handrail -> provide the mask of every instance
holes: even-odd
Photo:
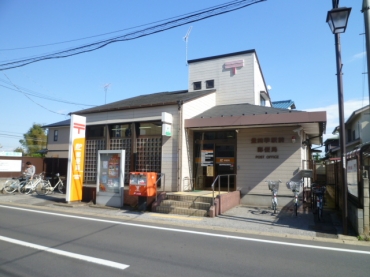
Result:
[[[229,177],[231,176],[235,176],[238,174],[224,174],[222,175],[217,175],[217,176],[211,186],[212,188],[213,194],[212,203],[213,201],[212,205],[214,205],[214,198],[215,200],[214,193],[214,186],[217,180],[218,180],[218,184],[219,194],[220,196],[220,180],[221,178],[219,177],[227,176],[228,178],[228,193],[230,189],[229,187],[230,179]]]
[[[165,174],[163,173],[159,173],[160,176],[157,180],[155,184],[156,189],[157,187],[158,182],[161,180],[162,176],[163,177],[163,181],[164,179],[163,184],[162,191],[164,191],[165,187]],[[157,195],[158,195],[156,191],[156,200],[155,200],[157,203]]]

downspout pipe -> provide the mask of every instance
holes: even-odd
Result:
[[[178,152],[177,171],[177,178],[178,176],[177,185],[178,191],[182,191],[183,190],[181,181],[182,179],[182,139],[183,129],[182,131],[183,125],[183,102],[184,101],[181,100],[177,101],[178,109],[178,116],[179,120],[178,127]]]

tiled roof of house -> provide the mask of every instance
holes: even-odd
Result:
[[[46,125],[42,126],[42,128],[58,127],[69,126],[70,126],[70,119],[68,119],[63,121],[62,121]]]
[[[272,102],[272,106],[275,108],[287,109],[291,108],[289,109],[296,109],[296,107],[294,101],[290,100],[284,100],[280,101],[274,101]]]
[[[160,106],[173,105],[179,102],[187,102],[204,96],[215,92],[217,90],[207,90],[191,92],[188,92],[188,90],[180,90],[182,91],[163,92],[144,95],[134,97],[103,105],[74,112],[70,114],[85,114],[112,111],[132,109],[148,107]]]

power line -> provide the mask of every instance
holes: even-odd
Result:
[[[118,36],[110,39],[100,41],[77,47],[44,55],[37,56],[30,58],[25,58],[0,64],[0,70],[5,70],[23,66],[40,61],[45,60],[61,58],[64,58],[93,51],[100,49],[112,43],[132,40],[158,33],[184,25],[194,22],[200,21],[212,17],[227,13],[244,8],[251,5],[266,1],[268,0],[240,0],[238,1],[233,1],[210,8],[187,14],[177,19],[172,20],[137,31],[132,32],[122,36]]]
[[[31,90],[17,86],[18,88],[22,88],[22,92],[17,89],[12,88],[2,85],[0,85],[0,87],[6,88],[6,89],[18,92],[31,96],[39,98],[56,102],[64,103],[74,105],[83,106],[94,107],[97,105],[89,105],[80,103],[76,103],[60,99],[55,98],[35,92],[32,92]],[[30,91],[28,93],[23,90]],[[0,81],[2,81],[1,78]],[[39,95],[36,94],[41,94]],[[30,93],[31,92],[33,93]]]

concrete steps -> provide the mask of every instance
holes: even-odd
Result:
[[[187,215],[189,216],[208,217],[208,212],[212,204],[212,197],[208,197],[193,195],[183,195],[167,193],[166,198],[161,202],[159,206],[156,207],[156,212],[160,213],[169,214]]]

